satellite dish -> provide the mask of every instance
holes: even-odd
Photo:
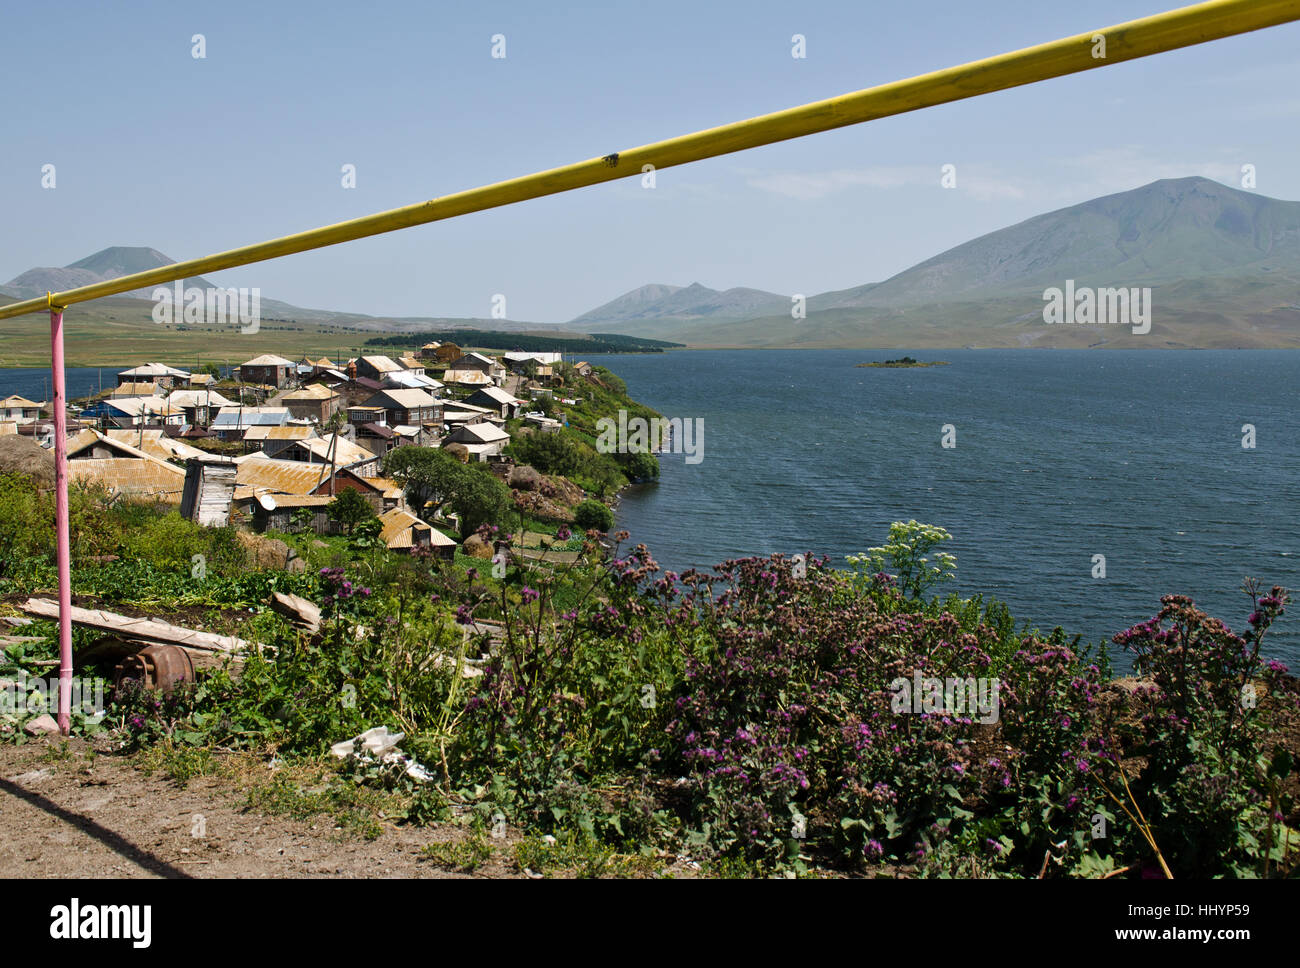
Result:
[[[274,498],[270,494],[258,496],[258,500],[263,509],[269,512],[274,510],[277,508],[277,504]]]

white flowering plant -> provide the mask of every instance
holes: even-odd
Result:
[[[952,579],[956,568],[956,557],[944,551],[935,551],[943,542],[951,540],[952,536],[945,528],[910,520],[906,522],[894,522],[890,525],[888,541],[884,546],[868,548],[865,554],[847,556],[847,562],[868,580],[879,574],[887,574],[904,596],[916,600],[924,599],[931,588]]]

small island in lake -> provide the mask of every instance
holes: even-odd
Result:
[[[891,368],[924,367],[949,365],[948,361],[938,361],[920,362],[913,358],[906,356],[896,360],[890,360],[856,364],[857,367],[886,367]]]

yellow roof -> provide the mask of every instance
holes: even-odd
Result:
[[[15,394],[8,397],[0,401],[0,407],[11,408],[27,408],[40,407],[40,404]]]
[[[399,483],[391,479],[380,477],[367,477],[363,479],[369,484],[377,489],[382,490],[384,498],[401,498],[403,494],[404,490]]]
[[[267,440],[301,440],[314,437],[316,433],[315,427],[300,425],[286,425],[282,426],[255,426],[249,427],[245,434],[244,439],[248,441]]]
[[[241,462],[238,466],[235,497],[248,496],[253,490],[305,495],[310,494],[323,484],[327,484],[329,479],[329,466],[325,464],[273,459],[260,457]],[[243,488],[249,489],[241,495]]]
[[[153,382],[126,382],[113,389],[110,394],[111,398],[157,395],[157,384]]]
[[[107,431],[106,436],[114,441],[125,443],[134,447],[149,456],[162,460],[167,460],[173,458],[185,460],[208,457],[207,453],[181,441],[169,437],[161,430],[145,430],[142,435],[139,430],[134,430],[127,428],[114,428]]]
[[[101,443],[118,456],[125,458],[143,459],[148,456],[147,452],[136,446],[136,439],[134,435],[114,438],[110,438],[94,429],[86,428],[68,439],[66,453],[71,460],[80,452]]]
[[[271,402],[288,401],[322,401],[336,398],[340,395],[321,384],[309,384],[301,388],[278,396]]]
[[[406,548],[415,545],[414,534],[428,531],[432,546],[453,546],[457,543],[439,532],[410,512],[402,509],[392,509],[379,517],[382,525],[381,536],[389,548]]]
[[[186,473],[181,468],[147,456],[143,458],[117,458],[74,460],[68,462],[69,480],[98,483],[114,493],[137,497],[147,497],[168,503],[179,504],[182,498]]]
[[[370,462],[378,459],[375,454],[338,435],[331,435],[324,438],[314,437],[300,441],[301,445],[321,461],[327,462],[332,459],[337,467],[346,467],[353,464]]]

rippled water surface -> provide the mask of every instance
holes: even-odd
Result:
[[[627,381],[632,396],[668,416],[703,419],[703,461],[687,465],[683,455],[663,455],[661,482],[624,493],[618,525],[649,546],[662,566],[679,570],[752,554],[813,551],[842,566],[844,556],[884,542],[890,521],[914,519],[947,527],[958,562],[957,591],[992,595],[1008,602],[1017,618],[1099,639],[1156,613],[1161,593],[1187,593],[1233,628],[1243,628],[1250,604],[1239,588],[1246,574],[1300,590],[1300,353],[1284,351],[691,351],[600,358]],[[1300,666],[1299,604],[1276,625],[1272,653]],[[858,369],[854,364],[903,354],[952,362],[950,366],[915,369]],[[1257,447],[1242,448],[1244,423],[1256,427]],[[1105,555],[1106,579],[1093,579],[1093,555]],[[956,448],[940,446],[945,423],[956,429]]]

